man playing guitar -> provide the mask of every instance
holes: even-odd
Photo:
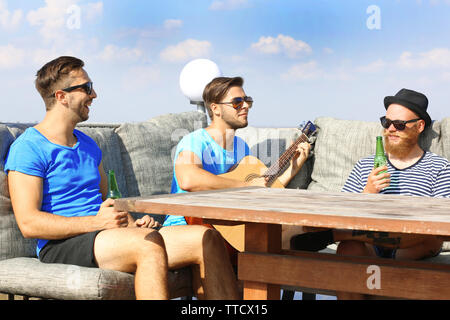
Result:
[[[231,78],[219,77],[211,81],[204,89],[203,98],[206,108],[211,119],[211,123],[207,128],[198,130],[185,136],[178,144],[174,159],[174,172],[172,184],[172,193],[178,193],[255,186],[270,186],[268,177],[257,177],[250,181],[237,180],[221,176],[237,166],[241,160],[250,155],[250,150],[247,144],[240,138],[234,135],[236,130],[248,126],[248,114],[253,105],[253,99],[245,94],[243,87],[244,80],[240,77]],[[298,146],[287,169],[278,178],[278,182],[285,187],[289,182],[299,171],[307,159],[311,148],[309,143],[303,141]],[[168,215],[163,226],[201,223],[201,219],[194,219],[186,217]]]

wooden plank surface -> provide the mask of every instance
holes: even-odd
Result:
[[[450,199],[372,194],[358,194],[338,192],[317,192],[305,190],[287,189],[259,188],[246,188],[221,190],[169,195],[154,196],[146,198],[132,198],[116,200],[116,207],[121,210],[159,214],[172,214],[228,221],[294,225],[376,231],[440,235],[450,236]]]
[[[238,278],[248,282],[272,284],[280,284],[297,287],[315,288],[323,290],[327,290],[358,293],[388,297],[415,299],[450,299],[450,265],[437,265],[413,261],[397,261],[386,259],[362,257],[351,257],[326,254],[310,253],[303,255],[292,256],[257,253],[239,253]]]

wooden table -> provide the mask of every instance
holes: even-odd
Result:
[[[335,193],[288,189],[253,188],[236,189],[169,195],[161,195],[144,198],[131,198],[116,200],[116,207],[123,211],[189,216],[210,219],[216,224],[234,222],[245,223],[245,251],[238,255],[238,278],[244,281],[244,299],[280,299],[280,285],[331,291],[342,291],[392,297],[419,299],[450,299],[450,265],[433,263],[422,261],[401,261],[372,257],[340,256],[333,254],[281,250],[281,225],[292,225],[374,231],[396,232],[414,234],[450,236],[450,199],[366,194]]]

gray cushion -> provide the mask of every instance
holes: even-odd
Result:
[[[293,128],[265,128],[247,127],[236,131],[236,135],[244,140],[249,146],[253,155],[263,162],[268,168],[277,161],[280,157],[292,144],[299,136],[300,130]],[[310,176],[312,169],[312,161],[308,160],[297,175],[291,180],[287,187],[290,188],[295,188],[306,189],[310,182]]]
[[[375,153],[375,141],[377,136],[382,134],[382,128],[379,122],[370,122],[351,120],[341,120],[330,118],[317,118],[314,123],[319,127],[315,148],[314,157],[314,165],[311,177],[312,181],[307,190],[328,191],[340,191],[357,161],[364,157],[371,155]],[[432,127],[426,130],[420,140],[420,144],[425,150],[429,150],[438,154],[442,154],[442,144],[440,140],[441,135],[440,130],[440,123],[435,122]]]
[[[102,151],[102,157],[103,167],[106,173],[110,170],[114,170],[119,189],[123,197],[128,197],[128,190],[124,173],[119,140],[115,130],[118,126],[95,125],[83,124],[76,128],[78,129],[92,138],[98,145]]]
[[[147,196],[155,194],[159,194],[170,193],[173,170],[173,158],[176,146],[183,136],[195,130],[206,126],[206,114],[195,111],[185,113],[164,115],[150,120],[146,122],[129,124],[122,124],[116,131],[121,141],[120,145],[123,165],[123,169],[128,189],[128,196],[132,197],[139,196]]]
[[[440,120],[441,131],[440,140],[442,149],[439,154],[446,158],[450,160],[450,118],[444,118],[441,122]]]
[[[17,136],[21,134],[29,125],[21,125],[8,127],[4,124],[0,124],[0,261],[6,259],[23,256],[26,257],[34,257],[35,253],[36,241],[33,239],[25,239],[18,228],[12,209],[8,191],[7,176],[4,172],[4,161],[10,146]]]
[[[134,288],[134,275],[116,271],[59,264],[45,264],[34,258],[17,258],[0,261],[0,292],[21,295],[51,299],[70,300],[135,299]],[[189,267],[168,273],[169,288],[172,298],[191,294],[191,277]]]

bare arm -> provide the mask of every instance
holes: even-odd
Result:
[[[98,168],[100,175],[101,179],[100,184],[100,191],[102,195],[102,200],[105,201],[107,196],[108,190],[108,179],[103,166],[103,163],[101,162]]]
[[[185,151],[179,154],[175,164],[175,172],[178,183],[181,189],[191,192],[200,191],[220,189],[235,188],[258,185],[262,186],[266,185],[264,179],[256,179],[251,182],[250,183],[226,178],[215,175],[203,169],[201,160],[193,152]]]
[[[10,171],[8,175],[9,190],[14,213],[19,227],[22,233],[25,238],[36,238],[52,240],[62,239],[93,231],[120,227],[127,225],[127,214],[122,212],[116,212],[112,206],[113,200],[108,200],[104,202],[96,216],[74,217],[64,217],[45,212],[40,210],[42,203],[43,178],[28,175],[14,171]]]

